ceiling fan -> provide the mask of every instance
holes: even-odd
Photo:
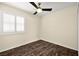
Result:
[[[40,7],[41,3],[38,3],[38,7],[34,2],[28,2],[32,5],[37,9],[36,12],[32,13],[35,15],[38,13],[41,13],[43,11],[52,11],[52,8],[42,8]]]

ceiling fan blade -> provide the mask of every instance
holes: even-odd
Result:
[[[28,2],[31,4],[36,8],[38,9],[38,6],[33,2]]]
[[[35,13],[32,14],[36,15],[37,14],[37,10]]]
[[[52,8],[44,8],[41,10],[46,11],[52,11]]]

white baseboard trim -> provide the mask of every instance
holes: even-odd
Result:
[[[40,37],[40,39],[48,42],[56,44],[67,48],[78,51],[78,49],[73,48],[63,45],[52,42],[47,40],[47,39]]]
[[[20,45],[15,46],[8,48],[0,50],[0,52],[3,52],[14,48],[25,45],[32,42],[39,40],[38,38],[37,40],[33,40]]]

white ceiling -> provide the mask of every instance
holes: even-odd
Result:
[[[41,7],[44,8],[52,8],[53,9],[52,12],[60,10],[69,6],[74,5],[77,3],[75,2],[41,2]],[[29,2],[4,2],[4,4],[7,4],[15,7],[23,10],[28,12],[33,13],[36,11],[36,8],[32,6]],[[37,15],[43,15],[51,12],[44,12],[46,11],[43,12]],[[35,2],[36,4],[38,3],[36,2]]]

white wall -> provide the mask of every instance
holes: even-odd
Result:
[[[77,43],[78,45],[77,40],[77,6],[71,6],[66,8],[65,8],[56,12],[54,12],[48,15],[44,16],[43,15],[42,22],[42,27],[40,37],[40,39],[42,39],[56,44],[67,47],[73,49],[77,50],[78,49],[77,45],[78,47]]]
[[[16,47],[22,45],[26,44],[30,42],[38,40],[38,28],[39,26],[38,21],[40,18],[36,16],[33,16],[33,15],[29,13],[18,9],[7,5],[0,4],[0,11],[1,11],[15,15],[18,15],[26,17],[25,18],[25,32],[23,33],[9,33],[8,35],[4,34],[1,34],[0,32],[0,52],[3,51]]]

